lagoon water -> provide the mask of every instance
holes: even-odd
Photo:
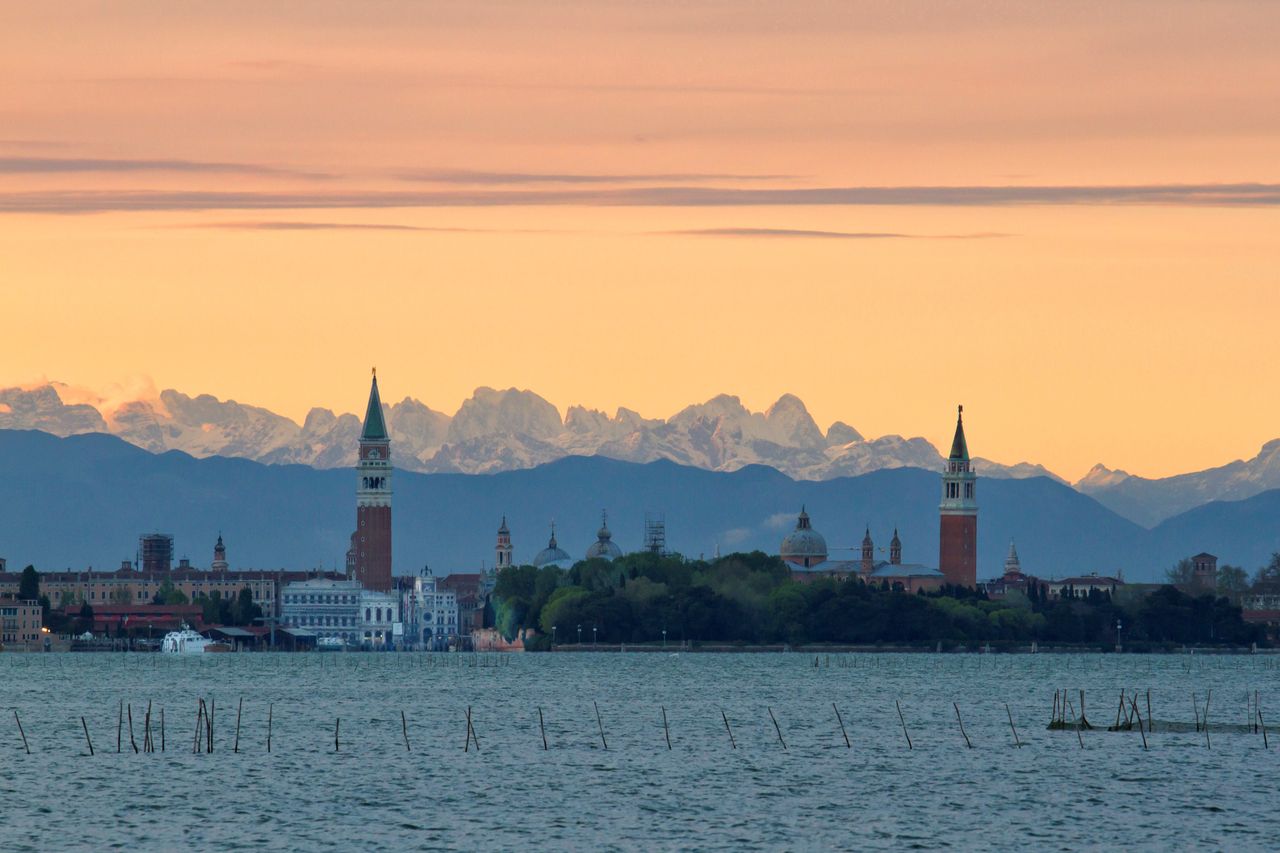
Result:
[[[1267,752],[1261,735],[1246,732],[1246,692],[1259,691],[1264,719],[1280,721],[1277,661],[1265,656],[1009,655],[832,655],[780,654],[579,653],[494,656],[397,654],[296,655],[241,654],[182,659],[142,654],[0,655],[0,850],[116,849],[153,850],[719,849],[1024,848],[1075,850],[1083,847],[1273,849],[1280,845],[1280,724]],[[1085,689],[1088,718],[1101,729],[1113,722],[1120,688],[1150,690],[1156,726],[1145,752],[1138,732],[1085,732],[1047,731],[1055,688]],[[131,702],[138,746],[147,702],[165,709],[165,752],[134,754],[126,728],[116,753],[117,707]],[[215,699],[215,752],[192,754],[196,700]],[[1193,725],[1192,691],[1203,701],[1210,689],[1210,749]],[[463,749],[469,705],[480,748]],[[973,749],[965,748],[952,703],[958,703]],[[237,704],[243,698],[239,753],[233,752]],[[12,710],[20,714],[32,752],[25,754]],[[908,750],[894,701],[900,702],[914,748]],[[79,718],[84,715],[97,755],[89,756]],[[832,704],[842,713],[852,747],[846,747]],[[1025,747],[1014,747],[1005,702]],[[411,753],[404,748],[400,710],[406,712]],[[266,753],[268,705],[272,715],[272,753]],[[334,752],[334,723],[340,717],[341,749]],[[544,715],[548,749],[543,750],[538,708]],[[732,748],[721,713],[727,715],[738,748]],[[661,723],[666,706],[672,749]]]

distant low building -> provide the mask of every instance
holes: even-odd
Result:
[[[982,584],[989,597],[997,598],[1002,597],[1012,591],[1027,593],[1033,585],[1040,585],[1046,583],[1038,578],[1023,572],[1015,543],[1011,539],[1008,555],[1005,562],[1002,576],[994,580]]]
[[[1105,592],[1113,594],[1125,586],[1125,582],[1120,578],[1100,575],[1095,572],[1088,575],[1081,575],[1045,581],[1050,597],[1062,597],[1065,590],[1077,596],[1087,595],[1091,591]]]

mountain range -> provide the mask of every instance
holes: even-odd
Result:
[[[505,514],[513,536],[517,561],[528,562],[546,545],[554,518],[559,545],[577,557],[594,541],[604,507],[615,539],[626,551],[641,547],[646,512],[664,512],[669,547],[691,556],[757,548],[774,554],[804,505],[835,558],[851,558],[867,527],[883,550],[896,529],[901,534],[906,562],[937,562],[939,474],[905,466],[821,481],[794,480],[767,466],[748,465],[731,472],[708,471],[663,460],[640,464],[597,456],[563,458],[541,466],[490,475],[396,472],[393,562],[399,574],[431,565],[436,572],[473,571],[492,562],[496,528]],[[298,465],[274,465],[217,456],[200,459],[177,451],[153,454],[109,435],[89,434],[60,438],[38,431],[0,431],[0,551],[12,569],[30,562],[43,569],[112,568],[135,557],[138,534],[158,530],[175,534],[177,554],[190,556],[194,565],[207,567],[215,537],[224,535],[232,565],[243,568],[341,568],[354,520],[354,477],[350,471]],[[1088,572],[1123,573],[1127,580],[1155,580],[1179,558],[1207,549],[1225,561],[1254,569],[1280,548],[1280,490],[1239,502],[1214,502],[1145,530],[1066,485],[1045,477],[1014,479],[980,478],[979,577],[998,576],[1011,539],[1016,539],[1025,570],[1046,577]]]
[[[532,468],[570,456],[598,456],[641,463],[662,460],[711,471],[729,472],[753,465],[766,465],[795,480],[825,480],[899,467],[937,471],[943,458],[925,438],[890,435],[867,439],[851,425],[839,421],[822,431],[799,398],[786,393],[764,412],[751,412],[735,396],[723,395],[687,407],[668,418],[646,418],[624,407],[613,414],[571,405],[563,417],[554,405],[530,390],[480,388],[451,416],[410,397],[384,407],[398,469],[426,473],[494,473]],[[314,407],[301,424],[263,408],[201,394],[193,397],[172,389],[108,401],[57,382],[0,389],[0,429],[44,431],[58,436],[105,432],[156,454],[175,449],[197,457],[227,456],[274,464],[298,464],[327,469],[353,466],[360,422],[357,416]],[[1098,465],[1073,487],[1145,528],[1209,501],[1243,499],[1280,486],[1280,442],[1267,443],[1255,458],[1199,472],[1149,480]],[[1060,478],[1042,466],[1027,461],[1010,465],[975,458],[975,468],[988,478]]]

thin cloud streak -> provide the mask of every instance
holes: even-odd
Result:
[[[342,230],[441,233],[571,233],[541,229],[498,229],[463,227],[429,226],[419,226],[391,223],[360,223],[293,221],[269,221],[256,221],[210,222],[159,227],[187,230],[211,229],[217,230],[264,231],[319,231]]]
[[[546,206],[621,207],[852,206],[941,206],[945,207],[1076,206],[1270,207],[1280,205],[1280,184],[1239,183],[1231,184],[1195,184],[1087,186],[1048,186],[860,187],[740,189],[700,187],[648,187],[605,189],[491,190],[443,190],[416,192],[345,192],[105,191],[40,191],[0,193],[0,212],[64,214],[141,211],[219,210],[350,209]]]
[[[730,227],[722,228],[681,230],[653,233],[670,236],[745,237],[850,240],[901,239],[984,239],[1012,236],[1007,234],[995,232],[979,232],[964,234],[916,234],[892,232],[849,232],[803,229]]]
[[[27,157],[0,157],[0,174],[45,174],[165,172],[172,173],[269,175],[328,179],[329,175],[252,164],[164,159],[59,158]]]
[[[764,181],[793,180],[798,176],[775,174],[688,173],[641,174],[538,173],[470,171],[466,170],[429,170],[399,173],[396,177],[407,181],[479,186],[487,185],[540,184],[554,183],[573,184],[594,184],[664,182],[679,183],[701,181],[729,180],[736,181]]]

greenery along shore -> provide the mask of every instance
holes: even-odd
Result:
[[[1263,628],[1243,622],[1240,608],[1226,598],[1209,595],[1193,597],[1172,586],[1049,598],[1042,586],[994,600],[970,589],[947,588],[931,594],[904,594],[856,580],[796,582],[781,559],[758,552],[731,554],[709,562],[641,553],[610,560],[588,559],[570,568],[519,566],[500,571],[493,598],[495,627],[510,639],[526,628],[541,633],[527,644],[530,649],[549,649],[553,637],[562,644],[581,642],[636,643],[666,640],[706,642],[875,644],[1035,642],[1115,646],[1117,619],[1123,624],[1122,639],[1127,649],[1169,644],[1266,645]]]

